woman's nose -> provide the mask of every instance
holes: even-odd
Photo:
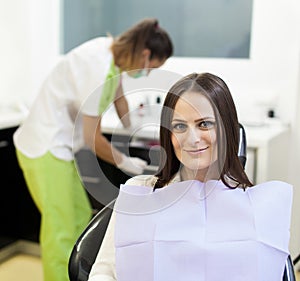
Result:
[[[196,128],[190,128],[189,130],[188,141],[192,144],[199,143],[201,139],[201,131]]]

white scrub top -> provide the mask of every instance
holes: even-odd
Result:
[[[82,112],[91,116],[98,116],[107,107],[114,97],[115,93],[111,94],[108,98],[101,98],[103,86],[108,75],[112,70],[119,75],[119,70],[113,65],[113,57],[110,49],[113,39],[108,37],[101,37],[89,41],[77,47],[64,56],[52,71],[42,85],[40,92],[32,106],[28,117],[18,129],[14,135],[14,143],[17,149],[29,158],[35,158],[44,155],[47,151],[51,151],[56,157],[66,160],[73,160],[72,147],[80,148],[83,144],[82,119]],[[100,110],[100,100],[106,104]],[[73,130],[76,122],[76,131]]]

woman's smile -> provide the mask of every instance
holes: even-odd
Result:
[[[206,150],[210,147],[208,145],[207,147],[195,149],[184,149],[182,150],[188,153],[193,156],[194,155],[200,155],[206,151],[208,151]]]

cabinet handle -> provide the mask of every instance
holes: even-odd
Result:
[[[85,176],[81,176],[82,181],[84,182],[98,184],[96,183],[100,183],[100,179],[96,177]]]
[[[116,147],[124,147],[128,146],[128,143],[115,141],[114,140],[113,145]]]
[[[9,142],[4,140],[2,141],[0,141],[0,148],[7,147],[9,144]]]

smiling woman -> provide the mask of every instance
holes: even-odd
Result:
[[[140,280],[149,281],[174,280],[207,281],[227,279],[233,281],[248,280],[282,280],[286,260],[289,254],[289,233],[292,198],[292,187],[287,183],[276,181],[266,182],[253,186],[243,169],[238,157],[239,124],[234,103],[227,85],[221,78],[209,73],[194,73],[184,77],[175,83],[167,93],[161,115],[160,134],[161,155],[159,169],[156,175],[135,176],[122,185],[114,210],[98,255],[90,273],[89,280]]]

